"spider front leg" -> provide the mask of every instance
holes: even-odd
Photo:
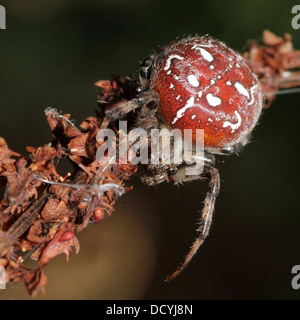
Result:
[[[192,245],[188,253],[183,262],[173,274],[167,277],[166,281],[170,281],[174,279],[187,265],[193,257],[208,235],[211,226],[212,220],[215,204],[216,199],[218,195],[220,187],[220,178],[218,170],[211,165],[207,164],[204,166],[204,170],[202,174],[198,176],[197,175],[198,179],[207,178],[209,179],[209,189],[204,202],[204,206],[202,211],[199,228],[197,230],[198,236]],[[177,175],[173,176],[173,181],[178,182],[182,181],[176,181],[176,176]],[[192,179],[195,180],[196,176],[192,176]]]
[[[142,107],[147,104],[148,104],[152,101],[156,101],[156,95],[154,92],[150,91],[144,91],[140,93],[139,93],[136,98],[133,99],[128,101],[121,101],[105,109],[105,120],[107,120],[110,122],[119,120],[125,117],[130,112]]]

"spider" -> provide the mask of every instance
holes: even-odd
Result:
[[[105,111],[106,121],[111,122],[126,118],[129,113],[135,110],[135,117],[134,126],[149,131],[155,128],[162,128],[193,129],[192,140],[195,144],[195,129],[204,129],[204,168],[202,174],[190,176],[185,174],[186,163],[180,166],[173,164],[166,165],[162,162],[158,165],[148,164],[146,168],[147,175],[143,176],[142,180],[145,184],[153,186],[165,181],[177,184],[188,181],[200,179],[209,179],[209,188],[204,203],[196,239],[192,245],[182,264],[168,277],[167,281],[174,279],[187,265],[209,234],[216,200],[220,189],[220,176],[215,164],[215,155],[228,155],[237,153],[249,142],[251,133],[257,123],[260,116],[263,104],[263,97],[259,81],[246,62],[240,55],[218,40],[206,36],[187,38],[162,49],[153,54],[142,63],[139,72],[139,85],[136,96],[132,99],[111,109],[107,107]]]

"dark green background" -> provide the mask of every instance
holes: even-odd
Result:
[[[81,252],[67,264],[61,256],[46,269],[49,279],[46,298],[78,298],[105,299],[109,298],[176,299],[235,299],[300,298],[300,292],[291,288],[291,268],[300,262],[299,160],[300,93],[279,97],[269,110],[265,111],[254,133],[253,142],[238,156],[220,159],[218,166],[222,177],[221,191],[217,203],[211,235],[184,273],[169,285],[163,282],[164,277],[175,269],[184,256],[195,236],[195,224],[207,187],[205,183],[193,183],[179,188],[165,184],[153,189],[141,185],[137,179],[133,181],[135,189],[119,200],[113,216],[79,234],[79,239],[82,243]],[[38,146],[49,142],[49,130],[42,110],[50,106],[71,114],[78,125],[86,117],[94,114],[97,107],[94,82],[100,79],[109,79],[114,72],[123,75],[137,74],[139,62],[148,56],[154,48],[186,35],[209,34],[225,42],[233,48],[242,51],[248,39],[260,39],[263,29],[269,29],[278,34],[292,33],[295,47],[300,49],[300,30],[293,30],[291,25],[293,1],[239,1],[109,0],[78,0],[16,1],[1,1],[7,11],[7,30],[0,30],[0,135],[5,138],[11,149],[24,154],[27,145]],[[139,286],[131,276],[106,273],[106,277],[98,279],[91,270],[95,254],[103,249],[102,234],[109,229],[116,245],[112,251],[114,265],[130,269],[130,256],[120,261],[118,257],[123,248],[131,249],[127,242],[127,233],[117,221],[139,221],[136,231],[141,233],[139,240],[144,260],[134,264],[136,276],[141,275],[151,256],[152,266],[147,275],[148,279],[137,293],[130,294],[133,287]],[[27,298],[22,287],[11,285],[6,292],[0,293],[0,298]],[[61,274],[71,274],[76,267],[73,286],[69,293],[61,294],[70,285]],[[110,277],[116,281],[116,286],[101,291],[103,281]],[[90,273],[92,287],[86,290],[86,281],[79,278],[82,273]],[[152,254],[143,251],[143,240],[152,243]],[[80,259],[84,259],[84,266],[80,267]]]

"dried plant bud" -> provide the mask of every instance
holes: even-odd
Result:
[[[74,247],[77,254],[80,248],[79,243],[73,232],[74,224],[62,224],[58,231],[55,235],[53,239],[49,242],[43,250],[40,258],[39,262],[43,267],[52,259],[58,255],[62,253],[66,254],[68,260],[72,245]]]
[[[41,289],[44,294],[44,287],[46,286],[47,282],[47,278],[42,268],[40,268],[36,270],[31,270],[23,276],[23,280],[25,284],[27,290],[30,295],[35,296],[38,292]]]

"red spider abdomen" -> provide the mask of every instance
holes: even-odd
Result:
[[[250,133],[257,122],[261,111],[263,102],[261,89],[257,78],[250,69],[245,60],[238,54],[219,41],[206,37],[185,39],[167,48],[158,61],[151,78],[151,88],[159,95],[159,111],[162,118],[171,128],[186,129],[204,129],[204,143],[207,148],[227,147],[237,143]],[[193,140],[195,140],[195,131],[193,131]]]

